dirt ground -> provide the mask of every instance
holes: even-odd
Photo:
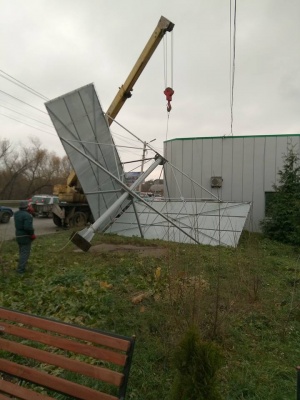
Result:
[[[167,256],[168,252],[167,248],[160,247],[140,246],[129,245],[121,244],[109,244],[103,243],[98,245],[92,246],[89,250],[90,253],[96,253],[94,254],[102,253],[115,252],[122,253],[131,252],[135,252],[141,257],[150,257],[161,258]],[[77,252],[83,251],[79,249],[74,250]]]
[[[109,244],[103,243],[91,247],[88,252],[99,254],[104,253],[115,252],[122,253],[131,252],[135,252],[141,257],[147,257],[162,258],[168,256],[168,249],[163,247],[147,246],[138,246],[122,244]],[[37,236],[49,234],[53,234],[62,229],[58,228],[53,222],[52,218],[34,218],[33,223],[35,231]],[[0,224],[0,241],[5,240],[10,240],[15,238],[15,230],[13,218],[12,217],[8,224]],[[79,252],[83,251],[78,248],[73,251]],[[17,209],[12,210],[16,211]]]

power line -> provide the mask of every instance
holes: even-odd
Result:
[[[0,107],[5,108],[18,114],[25,117],[33,120],[37,122],[52,128],[54,127],[52,126],[51,125],[44,122],[40,121],[25,114],[23,114],[15,110],[0,104]]]
[[[96,141],[88,141],[76,139],[70,139],[67,141],[75,143],[90,144],[106,146],[115,147],[120,147],[130,149],[142,150],[142,148],[140,148],[129,146],[118,145],[111,143],[107,143]]]
[[[23,83],[12,76],[6,73],[5,71],[1,70],[0,71],[1,73],[7,75],[7,77],[4,76],[0,74],[0,78],[1,77],[22,88],[25,90],[29,91],[30,93],[35,95],[43,99],[44,100],[48,101],[49,99],[34,89]],[[11,78],[13,79],[8,79]]]
[[[16,85],[25,90],[39,97],[44,100],[48,101],[49,99],[45,96],[29,86],[13,77],[13,76],[0,69],[0,77],[1,77]],[[48,117],[48,113],[2,90],[0,90],[1,93],[14,99],[38,111],[44,113]],[[56,136],[55,134],[49,132],[34,126],[25,122],[2,113],[0,115],[23,124],[51,135]],[[139,138],[138,138],[129,131],[122,126],[123,125],[117,124],[130,133],[135,138],[126,138],[126,137],[116,133],[114,135],[119,137],[119,139],[127,143],[131,141],[135,143],[141,142]],[[52,128],[52,126],[27,115],[21,113],[15,110],[5,106],[1,105],[1,106],[20,115],[47,126]],[[165,62],[165,78],[167,81],[167,71],[168,67],[167,52],[167,47],[164,52]],[[122,152],[127,152],[126,148],[131,148],[130,146],[114,145]],[[171,48],[171,64],[173,64],[173,37],[172,35]],[[171,79],[173,85],[173,69],[171,65]],[[13,105],[8,102],[4,100],[3,101],[11,105]],[[138,147],[131,147],[138,150]],[[119,149],[122,148],[122,150]]]
[[[116,139],[122,140],[126,143],[136,143],[139,142],[135,139],[130,137],[126,137],[122,135],[115,132],[112,132],[110,129],[111,134],[113,138],[116,137]]]
[[[230,97],[230,101],[231,121],[231,135],[233,135],[233,114],[234,94],[235,73],[235,66],[236,46],[236,0],[235,0],[234,5],[234,16],[233,37],[233,44],[232,65],[232,70],[230,66],[231,76],[231,86],[230,91],[231,89]],[[231,38],[232,34],[231,33],[231,0],[230,3],[230,59],[231,57],[231,47],[232,49]]]
[[[56,137],[58,136],[55,134],[44,130],[36,127],[32,125],[26,123],[22,121],[16,119],[5,114],[1,113],[0,114],[0,115],[4,116],[10,119],[21,123],[25,125],[29,126],[33,128],[41,131]]]
[[[1,103],[5,103],[7,105],[14,107],[14,109],[19,109],[19,111],[22,111],[27,113],[33,110],[28,110],[28,108],[26,105],[20,104],[12,100],[11,102],[6,100],[6,97],[5,99],[4,96],[0,98]],[[39,113],[39,117],[43,118],[46,122],[46,119],[48,122],[50,118],[49,115],[40,115]],[[33,116],[35,116],[35,114],[34,114],[29,114]]]
[[[34,89],[22,82],[18,80],[11,75],[0,69],[0,77],[1,77],[36,96],[44,100],[49,100],[47,97],[38,92]],[[7,96],[32,108],[38,111],[43,113],[48,116],[48,113],[10,94],[0,89],[0,92]],[[18,114],[37,122],[44,125],[48,126],[52,128],[50,124],[40,121],[32,117],[28,116],[8,107],[1,105],[3,107]],[[2,113],[2,115],[10,119],[31,127],[33,128],[49,134],[55,135],[51,133],[34,126]]]
[[[230,97],[230,106],[231,108],[232,99],[231,95],[232,91],[231,92],[232,82],[232,0],[230,0],[230,7],[229,14],[230,12],[229,18],[230,22],[229,37],[229,43],[230,47],[229,51],[230,55],[229,64],[229,85],[230,91],[229,89]]]
[[[4,91],[0,90],[0,92],[10,97],[15,99],[16,100],[29,106],[36,110],[45,114],[48,115],[47,112],[46,112],[42,110],[37,108],[38,107],[33,106],[30,104],[16,97],[11,95],[8,93]]]

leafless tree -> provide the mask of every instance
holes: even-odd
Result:
[[[66,182],[67,177],[71,170],[70,162],[66,156],[60,158],[54,153],[43,148],[39,139],[33,138],[30,141],[29,146],[16,150],[11,145],[9,141],[5,139],[0,142],[0,199],[21,199],[28,198],[35,194],[42,193],[52,194],[53,185]]]
[[[3,150],[1,159],[0,170],[0,199],[10,199],[14,197],[18,193],[15,193],[15,188],[18,188],[18,192],[23,186],[24,182],[23,175],[25,171],[29,164],[29,159],[25,156],[21,156],[19,152],[12,148],[12,146],[7,144],[8,142],[5,138],[2,142],[2,148]]]
[[[2,159],[8,155],[11,150],[11,144],[9,140],[7,139],[0,139],[0,164],[1,166]]]

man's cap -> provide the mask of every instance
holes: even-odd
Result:
[[[22,200],[21,202],[20,200],[19,209],[27,209],[28,205],[28,201],[24,200]]]

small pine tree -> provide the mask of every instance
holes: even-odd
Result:
[[[295,245],[300,245],[300,162],[299,155],[295,153],[293,148],[289,148],[288,153],[283,156],[284,163],[283,165],[283,169],[278,172],[279,180],[279,185],[274,184],[273,187],[275,191],[275,194],[269,208],[268,216],[261,222],[262,231],[268,238]]]
[[[186,333],[183,339],[175,350],[174,355],[174,362],[176,370],[176,374],[171,393],[171,400],[220,400],[220,396],[216,387],[216,372],[221,367],[222,359],[219,349],[212,343],[202,341],[198,333],[195,328],[191,328]]]

